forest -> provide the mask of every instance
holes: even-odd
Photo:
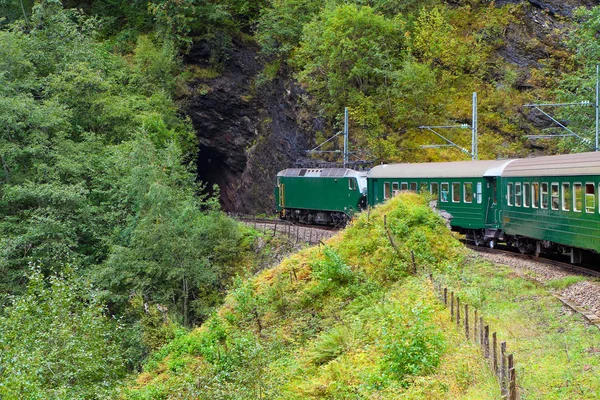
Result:
[[[526,36],[532,6],[527,3],[497,4],[475,0],[444,1],[334,0],[162,0],[121,2],[112,0],[0,0],[0,343],[0,399],[80,399],[126,397],[123,387],[160,349],[206,321],[219,321],[215,314],[228,292],[244,295],[245,280],[262,268],[276,242],[260,245],[260,234],[228,217],[219,201],[219,189],[199,180],[198,161],[203,157],[188,106],[190,85],[223,75],[235,46],[256,46],[262,71],[251,83],[257,88],[285,75],[303,89],[300,113],[311,113],[327,127],[339,127],[344,107],[350,107],[354,145],[375,162],[458,159],[459,153],[420,148],[432,140],[419,133],[418,126],[470,122],[471,92],[481,93],[482,159],[590,149],[574,139],[529,143],[524,135],[543,132],[549,127],[524,112],[521,105],[538,99],[570,102],[594,99],[595,64],[600,58],[600,7],[541,12],[552,24],[544,35]],[[560,110],[559,118],[586,137],[593,137],[592,108],[576,107]],[[207,44],[209,65],[193,66],[186,58],[196,43]],[[504,51],[511,42],[523,58],[515,64]],[[328,137],[326,128],[313,133],[315,142]]]

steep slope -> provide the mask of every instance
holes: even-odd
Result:
[[[458,270],[465,254],[461,245],[450,235],[440,218],[429,210],[425,199],[408,194],[377,208],[370,216],[362,215],[356,223],[322,247],[309,248],[246,282],[239,282],[231,291],[224,306],[204,326],[176,340],[154,356],[127,395],[132,398],[154,398],[175,395],[186,398],[285,399],[328,398],[379,398],[384,399],[449,396],[455,398],[494,398],[497,390],[494,381],[483,366],[475,348],[463,343],[436,299],[427,280],[409,275],[411,267],[410,250],[414,250],[418,267]],[[383,225],[384,213],[400,252],[395,252],[386,235]]]

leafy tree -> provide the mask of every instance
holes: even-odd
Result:
[[[193,177],[180,162],[181,156],[177,146],[172,145],[158,152],[147,138],[140,137],[134,141],[124,144],[117,154],[121,159],[120,167],[132,172],[113,184],[113,196],[120,198],[122,203],[128,204],[135,213],[123,230],[119,230],[115,243],[111,248],[109,257],[99,275],[98,281],[116,295],[111,299],[122,306],[133,292],[142,295],[146,301],[173,306],[174,313],[182,316],[183,323],[187,325],[208,315],[218,292],[224,288],[224,282],[237,271],[236,266],[240,259],[241,237],[236,224],[219,212],[216,198],[195,197]]]
[[[600,7],[595,7],[589,10],[585,9],[578,9],[577,16],[581,19],[581,23],[572,33],[568,45],[574,53],[571,69],[563,74],[556,94],[561,101],[572,102],[592,101],[595,97],[595,89],[596,67],[600,58],[600,45],[598,41],[597,34],[600,29]],[[590,140],[591,145],[574,139],[564,140],[559,147],[562,151],[590,151],[594,145],[594,110],[590,107],[563,107],[558,113],[573,131]]]
[[[279,54],[287,57],[296,46],[300,43],[304,26],[322,9],[323,2],[316,0],[271,0],[270,7],[265,8],[262,13],[259,22],[257,33],[257,38],[266,54]]]
[[[27,277],[29,281],[27,293],[13,299],[0,318],[0,396],[4,399],[93,399],[110,397],[119,379],[124,378],[125,364],[121,354],[119,334],[120,324],[105,317],[105,309],[91,287],[75,279],[72,271],[67,268],[65,273],[44,278],[39,267],[33,267]]]

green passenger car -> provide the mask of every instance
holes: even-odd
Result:
[[[357,212],[366,207],[366,192],[367,188],[366,173],[344,168],[308,169],[300,169],[296,168],[280,171],[277,176],[277,184],[275,188],[275,194],[276,206],[281,218],[292,220],[302,223],[309,223],[343,225]]]
[[[452,215],[451,225],[453,229],[467,234],[469,238],[477,243],[488,243],[493,246],[501,233],[500,228],[499,211],[496,192],[497,182],[505,167],[509,164],[511,160],[499,161],[475,161],[432,163],[412,164],[391,164],[374,167],[368,174],[368,192],[369,204],[372,206],[384,201],[400,191],[408,190],[420,192],[429,191],[437,200],[437,205],[440,210],[444,210]]]
[[[502,209],[501,220],[504,231],[512,242],[523,251],[534,251],[538,254],[549,250],[571,252],[572,262],[579,262],[580,254],[579,249],[587,249],[600,252],[600,209],[598,203],[600,188],[600,153],[585,153],[578,154],[532,158],[513,161],[505,170],[501,177]]]

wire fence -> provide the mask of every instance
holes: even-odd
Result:
[[[501,389],[501,395],[503,399],[514,400],[518,399],[515,363],[513,354],[507,353],[507,347],[506,342],[499,342],[496,331],[490,334],[490,326],[486,324],[482,315],[478,315],[478,311],[476,308],[471,311],[468,304],[461,304],[459,296],[455,296],[454,292],[435,280],[431,273],[430,278],[438,297],[449,310],[451,319],[456,323],[457,329],[463,330],[466,340],[474,342],[480,346],[483,356],[497,378]]]
[[[276,216],[273,218],[261,217],[248,215],[234,214],[230,213],[229,216],[261,232],[266,235],[274,236],[278,234],[287,236],[296,243],[300,243],[317,244],[334,236],[338,232],[335,230],[329,230],[307,225],[296,224],[290,221],[280,219]]]

